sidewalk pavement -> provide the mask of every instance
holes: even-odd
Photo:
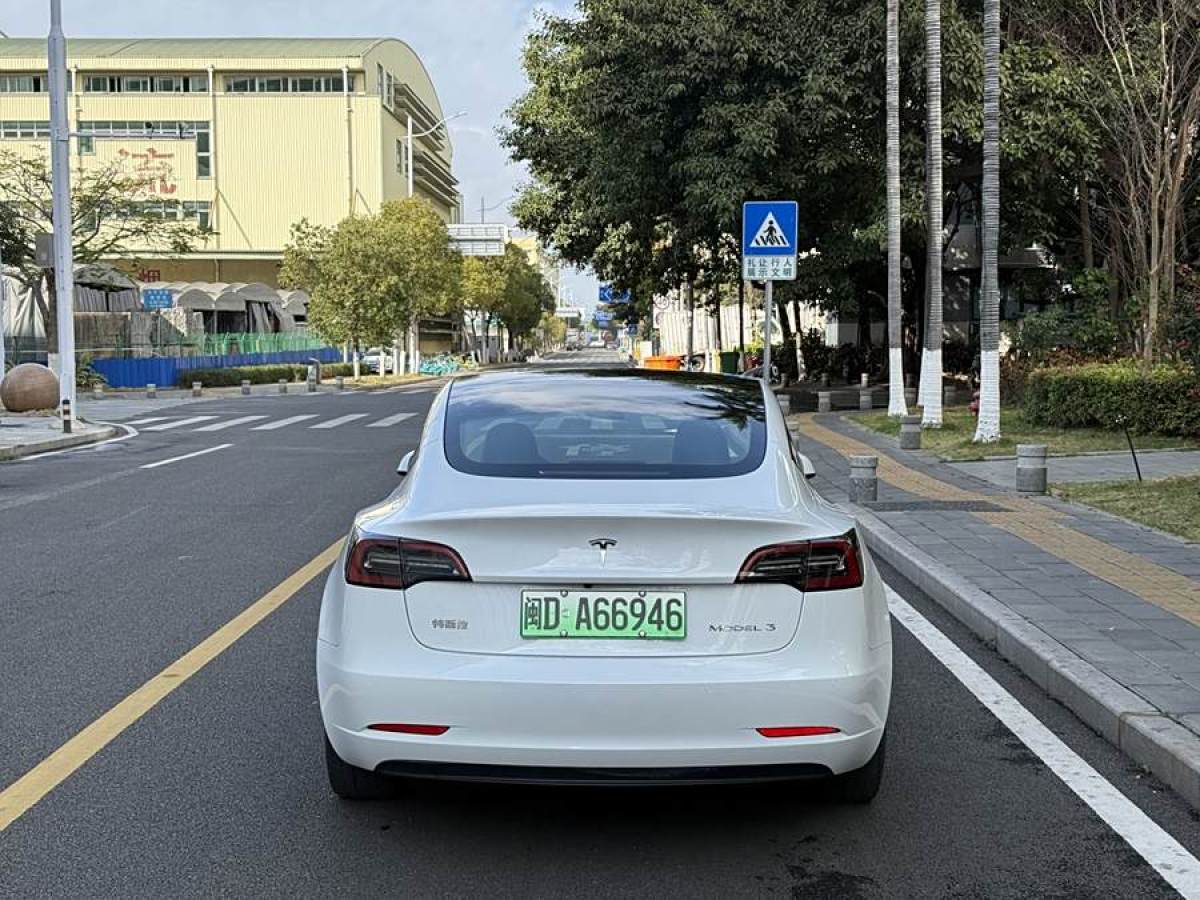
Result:
[[[894,440],[832,414],[790,416],[799,448],[817,468],[816,488],[825,498],[851,509],[872,552],[906,576],[1095,729],[1200,808],[1200,546],[1097,511],[1050,498],[1020,496],[924,453],[900,451]],[[878,455],[879,501],[859,506],[847,502],[848,455]]]
[[[35,415],[4,413],[0,410],[0,461],[6,461],[44,452],[81,446],[104,440],[117,434],[118,430],[111,426],[75,421],[71,435],[63,434],[60,419],[54,415]]]
[[[1119,452],[1047,458],[1048,478],[1051,483],[1133,480],[1137,475],[1131,453]],[[1177,476],[1200,475],[1200,450],[1139,451],[1138,460],[1143,476],[1148,480]],[[1009,490],[1015,489],[1015,461],[1010,459],[952,463],[955,468]]]

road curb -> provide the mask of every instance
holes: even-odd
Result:
[[[110,439],[120,433],[116,427],[105,426],[98,430],[87,434],[71,435],[9,447],[0,448],[0,462],[10,461],[47,452],[86,446]]]
[[[893,567],[1048,693],[1072,711],[1082,721],[1179,793],[1194,808],[1200,810],[1200,737],[1109,676],[979,588],[935,560],[866,509],[848,503],[858,520],[859,529],[870,551]]]

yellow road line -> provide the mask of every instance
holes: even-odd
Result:
[[[0,833],[4,830],[162,700],[291,598],[333,563],[343,543],[339,540],[318,555],[158,674],[154,676],[80,731],[0,793]]]

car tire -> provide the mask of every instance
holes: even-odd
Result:
[[[832,784],[834,797],[837,801],[850,804],[864,805],[872,802],[876,796],[881,785],[886,755],[886,734],[885,732],[874,754],[864,767],[835,777]]]
[[[342,799],[352,801],[369,801],[383,799],[389,795],[391,786],[387,779],[374,773],[354,766],[346,762],[339,757],[326,736],[325,741],[326,768],[330,785],[334,793]]]

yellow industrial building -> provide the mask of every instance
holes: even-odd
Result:
[[[83,167],[119,159],[154,183],[147,207],[164,216],[194,218],[214,231],[203,246],[182,258],[136,252],[130,261],[140,281],[189,282],[259,282],[276,287],[278,266],[292,224],[303,218],[330,226],[349,214],[374,212],[382,202],[407,196],[406,135],[434,130],[413,142],[413,193],[428,200],[448,222],[458,222],[462,200],[452,170],[452,148],[445,128],[433,129],[445,117],[430,76],[413,50],[399,39],[371,39],[76,39],[68,41],[69,109],[73,158]],[[0,38],[0,147],[48,148],[49,126],[45,40]]]

